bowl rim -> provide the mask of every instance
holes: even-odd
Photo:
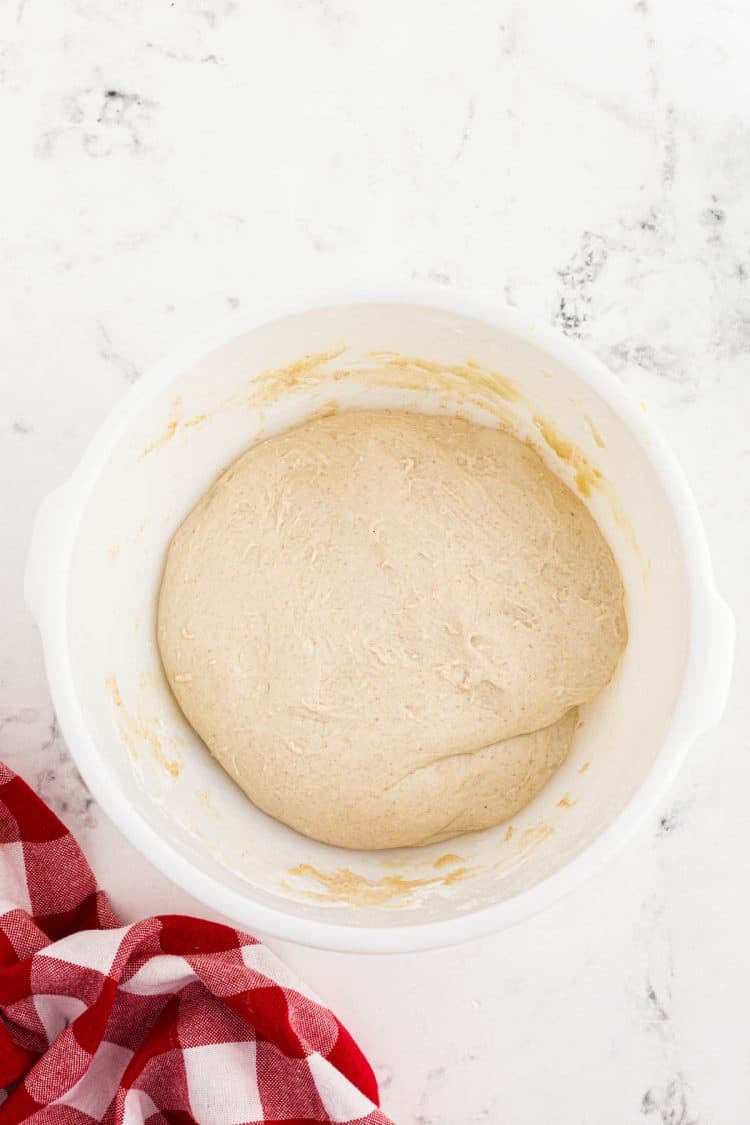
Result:
[[[435,948],[481,937],[514,924],[547,907],[595,873],[622,848],[663,797],[696,737],[718,721],[728,693],[734,642],[734,619],[716,590],[705,532],[690,487],[673,453],[651,422],[646,443],[642,431],[643,415],[612,371],[575,341],[488,296],[430,283],[391,281],[347,284],[259,301],[250,319],[234,313],[208,335],[204,334],[145,373],[113,407],[66,482],[46,498],[37,515],[27,561],[24,593],[40,630],[51,696],[66,742],[85,782],[102,809],[134,847],[170,880],[215,911],[259,933],[309,946],[345,952],[406,952]],[[657,474],[675,518],[685,558],[689,605],[688,652],[682,684],[664,742],[649,772],[618,817],[562,869],[509,899],[445,920],[377,926],[300,917],[255,901],[196,868],[177,846],[162,838],[111,781],[84,719],[75,690],[67,636],[67,585],[75,543],[84,510],[110,453],[133,419],[167,384],[214,349],[275,320],[325,309],[369,304],[412,305],[475,319],[506,331],[567,366],[608,404],[632,433]]]

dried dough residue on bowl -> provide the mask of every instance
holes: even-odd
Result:
[[[478,407],[496,419],[500,426],[526,441],[542,455],[554,454],[555,463],[572,486],[587,500],[596,491],[604,498],[630,547],[639,553],[639,547],[630,522],[612,486],[585,452],[558,430],[555,424],[534,410],[512,379],[469,358],[463,363],[446,363],[384,350],[373,351],[353,363],[346,360],[347,346],[343,344],[331,350],[306,354],[283,366],[262,371],[251,377],[242,390],[223,399],[213,407],[189,416],[183,416],[180,396],[171,401],[172,410],[161,431],[140,452],[141,459],[154,452],[188,429],[203,425],[215,415],[238,410],[265,411],[286,396],[332,386],[348,379],[368,386],[437,393],[446,396],[445,405]],[[315,415],[334,413],[338,404],[330,398],[317,405]],[[604,441],[589,416],[585,419],[597,448],[604,448]],[[648,577],[648,563],[642,559],[643,581]]]
[[[424,878],[408,879],[400,875],[386,875],[377,880],[370,880],[346,867],[330,872],[322,872],[307,862],[289,869],[288,875],[312,880],[325,889],[313,891],[282,883],[282,888],[314,901],[336,902],[359,906],[394,904],[407,904],[417,890],[427,887],[449,886],[465,879],[474,873],[474,868],[460,867],[443,874]]]
[[[124,706],[117,679],[113,676],[107,676],[105,683],[115,709],[118,731],[129,752],[133,758],[137,759],[139,755],[139,745],[145,744],[150,748],[155,760],[173,778],[177,779],[182,768],[182,762],[177,758],[169,757],[162,746],[165,741],[172,749],[178,744],[176,739],[156,729],[161,725],[158,718],[148,719],[134,715]]]

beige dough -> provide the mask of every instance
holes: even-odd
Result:
[[[622,582],[610,549],[583,503],[522,443],[506,433],[452,418],[384,412],[342,414],[310,422],[251,448],[218,479],[179,528],[169,550],[159,601],[158,641],[169,682],[186,718],[257,807],[312,838],[356,849],[422,844],[499,823],[529,803],[566,756],[575,730],[577,706],[593,698],[610,681],[627,639]]]

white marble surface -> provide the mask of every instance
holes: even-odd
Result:
[[[33,512],[40,498],[70,470],[102,417],[132,381],[198,324],[210,325],[230,308],[250,311],[258,292],[330,272],[416,277],[483,288],[580,338],[612,366],[635,396],[646,401],[684,463],[708,527],[720,586],[737,613],[739,633],[735,689],[722,727],[696,746],[668,801],[606,873],[523,927],[456,950],[389,958],[343,956],[273,944],[341,1014],[377,1066],[386,1108],[402,1125],[635,1125],[744,1125],[750,1118],[748,1025],[750,922],[750,737],[748,573],[750,566],[750,17],[745,0],[379,0],[173,0],[7,0],[0,8],[0,200],[0,596],[0,755],[44,796],[75,831],[124,919],[155,910],[200,910],[132,852],[88,796],[54,725],[37,636],[20,596],[22,568]]]

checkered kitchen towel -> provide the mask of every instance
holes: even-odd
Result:
[[[92,1122],[159,1125],[231,1125],[235,1123],[302,1125],[324,1122],[390,1125],[377,1106],[378,1088],[368,1063],[346,1030],[261,943],[227,926],[183,916],[157,916],[122,928],[77,844],[58,819],[19,777],[0,763],[0,1125],[29,1121],[47,1125],[88,1125]]]

